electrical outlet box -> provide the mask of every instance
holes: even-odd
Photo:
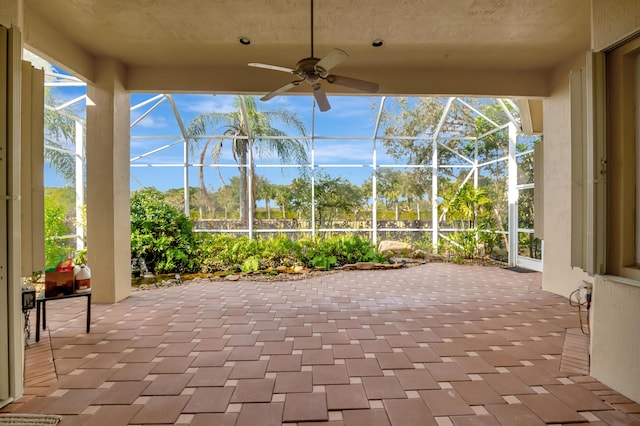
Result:
[[[578,289],[588,291],[592,291],[593,287],[593,284],[589,282],[585,281],[579,282]]]

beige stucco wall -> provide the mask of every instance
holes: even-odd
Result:
[[[640,28],[640,2],[636,0],[592,0],[592,48],[597,51],[603,50],[615,43],[637,32]]]
[[[616,277],[598,276],[595,281],[593,297],[591,347],[591,375],[597,379],[635,401],[640,403],[640,365],[638,358],[640,351],[640,283]],[[640,32],[640,3],[636,0],[592,0],[592,46],[594,50],[605,50],[632,34]]]
[[[23,21],[23,4],[22,0],[0,0],[0,24],[8,28],[15,26],[21,29]]]
[[[580,268],[571,268],[571,167],[571,132],[570,73],[584,66],[586,59],[586,55],[571,59],[553,72],[551,80],[551,95],[543,101],[544,138],[545,142],[544,151],[544,239],[545,243],[543,263],[544,264],[543,289],[567,297],[587,275]]]
[[[640,283],[622,278],[603,276],[598,276],[595,281],[593,297],[593,311],[591,353],[591,375],[597,379],[635,401],[640,403],[640,384],[638,380],[640,376],[640,363],[637,359],[640,355],[640,317],[639,313],[640,299]]]

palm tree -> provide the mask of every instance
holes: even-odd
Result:
[[[257,175],[257,178],[254,182],[257,187],[257,198],[262,200],[263,199],[265,200],[267,219],[271,219],[271,202],[275,196],[275,190],[274,185],[265,178]]]
[[[75,120],[74,113],[68,113],[61,111],[57,111],[50,108],[45,108],[44,119],[44,131],[46,144],[46,148],[44,154],[45,159],[49,161],[55,173],[70,185],[74,184],[76,168],[75,155]],[[50,87],[45,87],[45,104],[52,107],[62,103],[52,92]]]
[[[193,118],[189,125],[188,132],[195,146],[199,146],[201,137],[209,135],[201,149],[199,171],[201,192],[204,199],[208,199],[204,178],[204,161],[208,153],[211,157],[212,163],[216,163],[220,157],[224,142],[230,143],[232,155],[238,166],[241,187],[240,198],[240,220],[245,221],[249,220],[249,198],[255,208],[255,185],[248,186],[249,176],[254,177],[254,158],[276,154],[282,163],[302,164],[307,162],[306,141],[288,138],[284,131],[274,127],[272,123],[277,120],[305,136],[305,127],[296,114],[286,110],[259,111],[255,96],[237,96],[235,100],[236,111],[225,113],[214,112],[202,114]],[[243,108],[247,115],[243,114]]]
[[[451,187],[450,191],[444,198],[442,205],[452,221],[458,220],[464,229],[477,229],[479,216],[484,213],[485,206],[491,206],[491,200],[485,195],[485,191],[480,188],[474,188],[470,183],[466,183],[459,188]]]
[[[55,93],[53,88],[49,86],[44,86],[44,128],[45,146],[44,157],[50,164],[55,173],[70,185],[74,185],[75,173],[75,121],[79,119],[79,113],[68,107],[61,110],[55,110],[64,102]],[[48,61],[27,50],[23,50],[23,59],[30,62],[37,68],[43,68],[46,80],[51,80],[54,68]]]
[[[286,185],[277,185],[275,191],[274,200],[281,210],[282,214],[282,219],[286,219],[286,208],[288,200],[290,200],[291,196],[291,190],[290,186]]]

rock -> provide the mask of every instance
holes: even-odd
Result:
[[[392,264],[387,264],[383,265],[384,267],[384,269],[399,269],[403,267],[404,265],[401,263],[390,263]]]
[[[412,245],[407,243],[397,241],[389,240],[384,240],[379,243],[378,252],[383,253],[409,253],[413,251]]]
[[[240,278],[240,276],[236,274],[230,274],[232,275],[227,275],[225,278],[226,281],[238,281]]]
[[[146,273],[138,278],[137,281],[140,284],[155,284],[156,280],[155,276],[154,275],[150,273]]]
[[[356,269],[361,270],[371,270],[375,269],[375,265],[374,263],[366,262],[356,262],[355,267]]]

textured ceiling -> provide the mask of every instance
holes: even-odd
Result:
[[[582,0],[315,0],[315,57],[323,57],[333,46],[347,51],[351,56],[336,72],[357,77],[365,76],[383,83],[404,70],[415,71],[497,70],[523,72],[544,72],[589,47],[589,1]],[[310,0],[25,0],[25,22],[46,22],[68,41],[90,57],[113,57],[130,69],[144,67],[148,69],[224,69],[229,74],[252,80],[263,75],[265,89],[277,81],[286,82],[289,77],[272,71],[248,69],[247,62],[260,62],[291,67],[300,59],[310,55]],[[34,38],[34,49],[55,60],[56,51]],[[242,36],[252,39],[250,46],[243,46],[237,40]],[[371,46],[373,39],[384,39],[385,45],[378,48]],[[254,81],[246,84],[248,90],[263,89]]]

